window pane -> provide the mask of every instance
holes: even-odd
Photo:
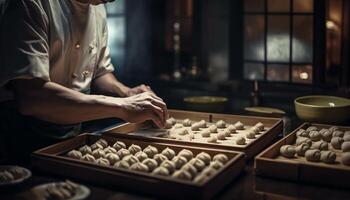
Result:
[[[313,61],[313,17],[311,16],[294,16],[293,35],[293,62],[312,63]]]
[[[295,0],[293,1],[294,3],[293,2],[294,6],[293,4],[294,9],[293,7],[294,12],[301,12],[312,13],[313,11],[313,0]]]
[[[263,12],[265,11],[264,7],[265,9],[264,2],[266,0],[245,0],[244,2],[245,12]]]
[[[244,56],[246,60],[264,61],[264,55],[265,57],[264,50],[265,21],[263,15],[245,15],[244,38],[245,38],[244,45]]]
[[[264,78],[264,66],[263,64],[255,63],[245,63],[244,68],[244,75],[245,79],[254,80],[263,80]]]
[[[110,17],[108,20],[108,29],[109,41],[108,39],[110,50],[111,48],[110,56],[111,54],[112,59],[118,67],[123,65],[124,64],[125,46],[125,37],[126,39],[125,30],[125,21],[124,17]]]
[[[289,65],[278,65],[272,64],[267,66],[267,80],[272,81],[285,81],[285,82],[289,81]]]
[[[290,12],[290,0],[268,0],[268,12]]]
[[[107,13],[108,15],[113,14],[111,15],[116,14],[123,14],[125,11],[125,0],[117,0],[114,2],[106,4]]]
[[[311,65],[294,65],[292,69],[292,78],[293,82],[300,83],[312,83],[313,71],[313,66]]]
[[[267,48],[268,52],[267,53],[267,57],[269,62],[289,62],[290,56],[290,30],[289,26],[290,22],[290,18],[289,16],[281,15],[275,15],[271,16],[268,16],[268,27]]]

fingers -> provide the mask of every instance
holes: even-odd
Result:
[[[160,122],[161,123],[161,127],[164,127],[165,123],[164,113],[163,109],[155,105],[151,104],[149,106],[152,111],[158,119]]]
[[[164,127],[164,122],[162,122],[162,118],[161,120],[163,114],[160,112],[162,112],[160,108],[157,109],[155,106],[151,106],[148,111],[148,116],[150,120],[152,120],[157,127],[162,128]]]

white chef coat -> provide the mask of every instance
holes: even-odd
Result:
[[[92,80],[102,75],[114,71],[111,61],[107,44],[107,30],[106,13],[104,5],[100,5],[96,6],[79,2],[75,0],[11,0],[10,4],[4,19],[1,31],[0,56],[0,89],[0,101],[6,99],[13,98],[11,92],[3,87],[11,80],[21,78],[39,78],[57,83],[63,86],[82,92],[88,91]]]

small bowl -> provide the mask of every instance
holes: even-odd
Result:
[[[332,96],[303,96],[295,99],[295,108],[297,116],[301,119],[305,121],[311,122],[326,123],[340,123],[346,121],[350,118],[350,99]]]
[[[192,97],[188,97],[184,99],[184,103],[185,102],[188,109],[198,111],[216,112],[220,112],[224,111],[228,98],[224,97],[212,96],[194,96]]]

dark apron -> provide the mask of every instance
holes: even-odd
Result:
[[[76,125],[59,125],[47,122],[31,117],[21,115],[17,110],[14,101],[0,102],[0,162],[20,163],[28,163],[31,153],[36,150],[75,136],[80,132],[80,124]]]

